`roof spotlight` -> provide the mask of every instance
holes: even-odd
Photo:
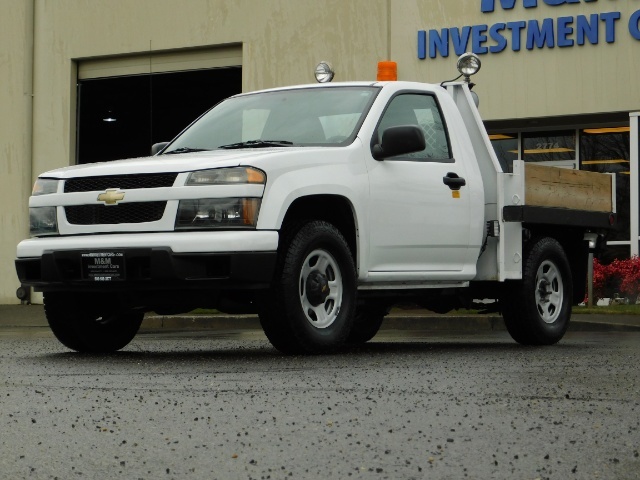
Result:
[[[481,62],[479,58],[476,54],[472,53],[465,53],[460,56],[457,62],[457,69],[464,77],[465,82],[469,83],[471,76],[476,74],[481,68]]]
[[[325,61],[321,61],[316,67],[315,72],[315,77],[318,83],[327,83],[332,81],[334,77],[335,73],[330,63]]]

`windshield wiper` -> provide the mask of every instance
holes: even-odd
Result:
[[[177,154],[195,152],[207,151],[207,149],[197,148],[186,147],[182,147],[166,152],[164,152],[163,155],[170,154]]]
[[[282,140],[252,140],[250,141],[240,142],[226,145],[222,145],[217,148],[224,149],[230,149],[253,148],[278,147],[287,147],[293,145],[293,142]]]

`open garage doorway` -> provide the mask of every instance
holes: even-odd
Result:
[[[200,115],[224,98],[242,92],[242,67],[227,67],[178,72],[143,74],[84,79],[78,81],[77,141],[76,152],[77,164],[100,162],[126,158],[149,156],[152,144],[163,141],[169,141]]]

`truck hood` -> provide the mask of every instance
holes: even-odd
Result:
[[[163,155],[72,166],[53,170],[44,173],[39,176],[62,179],[78,177],[118,175],[148,173],[183,172],[213,168],[232,167],[242,165],[260,166],[267,164],[271,158],[277,157],[306,154],[320,150],[325,151],[329,149],[333,150],[341,147],[287,147],[283,148],[269,148],[234,150],[218,150],[168,155]]]

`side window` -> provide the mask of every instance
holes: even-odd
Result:
[[[430,95],[408,93],[395,96],[390,102],[380,122],[377,132],[379,143],[385,129],[393,126],[408,125],[415,125],[421,128],[425,137],[426,148],[422,151],[391,158],[391,160],[409,159],[414,161],[443,162],[452,163],[453,161],[449,146],[448,138],[442,117],[434,97]]]

